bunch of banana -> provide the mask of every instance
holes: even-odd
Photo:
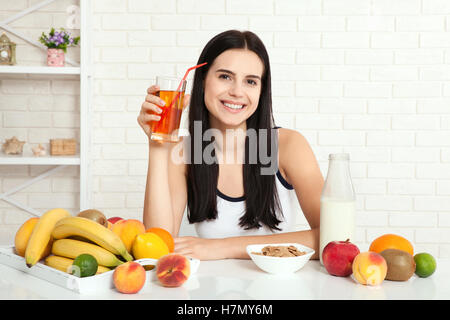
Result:
[[[97,258],[99,265],[108,266],[117,266],[121,261],[114,256],[119,254],[127,261],[132,261],[133,258],[126,248],[119,236],[109,229],[94,221],[86,218],[69,216],[58,221],[55,225],[52,232],[52,236],[56,240],[53,245],[52,252],[58,255],[66,255],[66,257],[75,257],[73,252],[82,253],[89,253]],[[59,239],[70,240],[69,237],[81,237],[95,243],[95,244],[75,240],[69,241],[58,242]],[[71,250],[71,256],[67,256]],[[76,243],[72,241],[77,241]]]
[[[65,218],[70,217],[70,213],[65,210],[60,208],[56,208],[48,211],[43,214],[38,221],[35,226],[28,241],[25,252],[25,258],[26,264],[29,268],[35,265],[40,259],[44,251],[48,245],[51,240],[52,234],[53,229],[57,222]]]
[[[45,259],[45,264],[50,267],[54,268],[67,273],[71,274],[71,270],[74,259],[53,255],[49,256]],[[100,274],[111,270],[111,269],[101,265],[98,265],[97,273],[95,274]]]
[[[117,258],[114,254],[107,250],[95,244],[89,243],[88,242],[71,239],[60,239],[53,242],[52,249],[51,251],[54,255],[73,259],[82,254],[89,254],[93,256],[97,261],[99,265],[107,267],[115,267],[125,262]]]

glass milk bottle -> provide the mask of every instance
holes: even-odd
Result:
[[[320,262],[323,266],[322,255],[322,251],[327,244],[332,241],[344,241],[348,239],[354,243],[355,223],[355,194],[350,174],[349,161],[349,153],[329,154],[329,165],[326,180],[322,192],[320,202],[320,246],[319,250]]]

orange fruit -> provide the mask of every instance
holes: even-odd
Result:
[[[15,247],[15,253],[23,257],[25,256],[26,247],[31,236],[33,230],[39,219],[39,217],[32,217],[27,220],[18,230],[15,235],[15,241],[14,239]],[[53,241],[52,237],[47,246],[42,254],[41,259],[47,257],[51,252]]]
[[[169,249],[165,242],[157,235],[151,232],[147,232],[142,234],[137,235],[132,245],[132,254],[135,259],[140,259],[147,258],[158,259],[163,256],[169,253]]]
[[[380,253],[387,249],[396,249],[405,251],[413,255],[414,251],[413,246],[410,241],[403,237],[398,235],[392,234],[385,234],[375,239],[371,244],[369,250],[375,252]]]
[[[28,219],[25,223],[23,223],[16,233],[15,238],[15,250],[17,254],[23,257],[25,256],[25,253],[28,242],[33,230],[39,219],[39,217],[33,217]]]
[[[171,234],[166,230],[162,228],[154,227],[147,229],[146,232],[151,232],[156,234],[157,235],[165,242],[169,249],[169,252],[173,252],[174,250],[174,240]]]

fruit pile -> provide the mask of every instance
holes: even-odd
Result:
[[[367,252],[360,252],[359,248],[348,240],[344,241],[333,241],[327,244],[322,253],[323,264],[328,273],[335,276],[346,277],[353,274],[355,281],[361,284],[374,286],[379,285],[385,280],[398,281],[407,281],[414,273],[418,276],[424,278],[431,276],[434,272],[436,268],[436,262],[432,255],[425,253],[419,253],[415,255],[412,244],[405,238],[401,236],[393,234],[386,234],[374,239]]]
[[[180,286],[190,277],[190,262],[185,256],[174,253],[174,241],[172,235],[167,231],[161,228],[154,228],[146,229],[143,223],[138,220],[115,217],[107,219],[103,213],[94,209],[83,210],[75,216],[63,209],[58,208],[47,211],[40,218],[34,217],[29,219],[17,230],[15,237],[15,253],[23,257],[29,269],[41,260],[48,266],[79,277],[87,277],[114,270],[113,281],[117,291],[124,293],[138,293],[145,284],[146,272],[154,266],[143,266],[133,260],[146,258],[157,259],[156,274],[159,281],[163,286],[170,287]]]

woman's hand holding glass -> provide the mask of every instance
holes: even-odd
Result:
[[[137,118],[137,121],[150,140],[152,133],[152,122],[156,122],[160,121],[162,112],[165,105],[165,102],[158,96],[156,94],[160,89],[158,85],[151,85],[147,90],[147,94],[143,103],[139,114]],[[189,104],[190,96],[188,94],[184,96],[183,103],[183,109]]]

